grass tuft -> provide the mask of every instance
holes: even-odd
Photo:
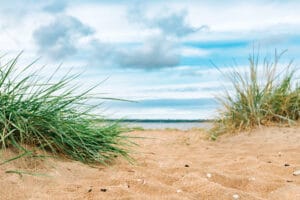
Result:
[[[282,124],[292,124],[298,120],[300,116],[300,87],[299,80],[295,76],[298,68],[292,66],[292,61],[285,65],[281,65],[279,61],[284,52],[278,54],[276,50],[273,60],[266,59],[260,60],[259,55],[254,53],[249,58],[249,67],[246,73],[238,70],[232,67],[230,72],[221,71],[224,76],[229,79],[232,87],[230,88],[225,88],[225,94],[221,97],[218,100],[222,106],[219,115],[219,119],[215,122],[215,126],[212,130],[212,138],[215,139],[219,134],[227,132],[238,132],[242,130],[251,129],[261,125]]]
[[[127,137],[123,135],[124,130],[116,123],[104,123],[100,126],[93,121],[101,117],[91,113],[101,105],[93,105],[86,103],[92,99],[100,99],[91,94],[92,88],[88,89],[82,93],[78,93],[77,86],[73,82],[78,78],[79,74],[74,75],[66,74],[57,81],[52,81],[57,78],[59,68],[45,81],[41,82],[39,75],[40,71],[33,71],[33,63],[21,70],[17,70],[16,65],[20,55],[17,57],[0,67],[0,148],[3,149],[10,147],[18,149],[20,153],[17,157],[6,160],[11,161],[23,156],[32,155],[33,153],[27,146],[36,147],[41,150],[64,156],[85,163],[101,163],[106,164],[119,155],[129,159],[127,147],[130,144]]]

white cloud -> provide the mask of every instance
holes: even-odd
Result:
[[[182,56],[193,57],[204,57],[209,55],[210,53],[210,51],[198,48],[186,47],[182,47],[181,50],[181,54]]]
[[[80,47],[77,46],[78,42],[80,39],[90,35],[93,33],[93,30],[88,26],[84,24],[77,19],[76,18],[64,15],[59,15],[54,21],[49,24],[41,26],[34,31],[33,34],[34,39],[39,49],[39,52],[54,59],[61,59],[70,56],[74,55]]]
[[[188,14],[187,10],[171,11],[165,8],[155,12],[152,11],[152,17],[147,16],[147,8],[141,4],[138,5],[128,10],[128,18],[133,22],[135,22],[147,28],[158,29],[159,31],[167,36],[172,36],[181,37],[186,36],[190,34],[195,33],[203,29],[207,29],[208,28],[205,24],[197,27],[192,27],[186,19]]]
[[[127,6],[123,4],[103,4],[87,3],[85,4],[74,4],[70,5],[66,10],[66,14],[73,16],[79,19],[82,23],[87,24],[92,27],[95,31],[95,38],[102,41],[114,43],[123,42],[137,42],[141,41],[146,37],[152,34],[152,32],[144,29],[142,29],[133,24],[129,23],[126,16],[127,14]]]
[[[167,39],[163,36],[159,36],[153,37],[144,42],[142,46],[137,47],[133,49],[124,49],[117,53],[117,58],[121,67],[137,68],[144,69],[152,69],[159,68],[176,66],[180,60],[180,56],[177,48],[174,42]]]
[[[55,0],[44,6],[44,10],[47,12],[54,13],[59,13],[63,12],[66,8],[67,6],[67,2],[64,0]]]

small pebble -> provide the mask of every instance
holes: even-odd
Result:
[[[234,200],[238,200],[239,199],[239,195],[238,194],[234,194],[233,197]]]
[[[88,191],[89,193],[92,192],[92,188],[91,187]]]
[[[273,163],[270,161],[268,161],[268,163]]]
[[[185,167],[189,167],[188,163],[187,165],[186,163]]]
[[[183,191],[180,189],[179,189],[175,192],[180,193]]]
[[[285,163],[284,166],[286,167],[291,166],[287,163]]]
[[[290,180],[286,180],[286,182],[290,182],[289,183],[294,181]]]
[[[143,179],[137,179],[137,181],[143,183],[141,184],[145,184],[147,182]]]
[[[209,178],[211,178],[213,176],[209,173],[208,173],[205,175]]]
[[[300,170],[296,170],[298,171],[294,171],[293,174],[295,176],[299,176],[300,174]]]
[[[100,191],[102,192],[106,192],[108,190],[104,188],[101,188]]]

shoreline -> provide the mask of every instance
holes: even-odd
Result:
[[[212,122],[166,122],[168,123],[164,122],[121,122],[120,124],[125,126],[126,127],[127,127],[139,130],[170,130],[187,131],[195,129],[208,129],[212,127]]]
[[[207,129],[211,127],[214,121],[215,120],[202,119],[198,120],[192,119],[184,119],[186,120],[178,119],[127,119],[121,120],[119,119],[111,119],[106,121],[111,122],[117,122],[126,127],[133,128],[139,130],[160,130],[169,129],[187,131],[191,129],[199,128],[202,129]]]
[[[213,122],[216,120],[214,119],[107,119],[104,121],[113,122],[125,122],[132,123],[136,122],[141,123],[196,123],[209,122]]]

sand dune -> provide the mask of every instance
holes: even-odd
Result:
[[[162,131],[158,130],[134,132],[130,135],[148,137],[148,139],[135,139],[140,146],[132,148],[136,152],[132,154],[137,161],[132,165],[123,160],[119,160],[110,167],[101,166],[91,167],[74,161],[51,159],[44,161],[17,161],[1,166],[0,177],[0,199],[29,199],[33,200],[44,199],[59,199],[63,200],[72,199],[129,199],[176,199],[180,200],[189,199],[232,199],[236,198],[253,200],[264,199],[281,200],[285,199],[294,200],[300,200],[300,176],[293,176],[293,172],[300,169],[300,128],[265,128],[249,133],[245,133],[233,136],[224,136],[215,142],[205,140],[202,133],[196,130],[190,131]],[[21,178],[16,174],[5,173],[6,170],[20,169],[21,165],[25,171],[34,169],[37,173],[45,173],[51,177],[25,175]]]

